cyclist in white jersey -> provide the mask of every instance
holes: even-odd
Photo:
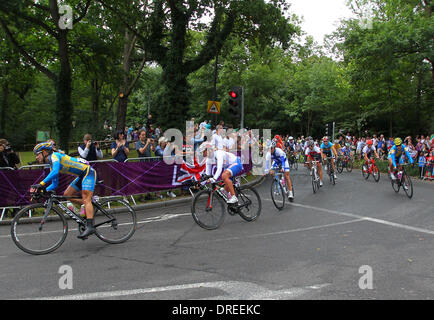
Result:
[[[224,187],[227,192],[231,195],[227,201],[228,204],[236,204],[238,201],[231,178],[239,174],[243,169],[242,163],[240,158],[233,154],[222,150],[214,150],[211,143],[205,142],[199,147],[199,151],[206,159],[206,174],[211,176],[213,164],[217,164],[217,169],[215,173],[212,178],[210,178],[208,182],[213,183],[219,179],[220,175],[225,185]]]

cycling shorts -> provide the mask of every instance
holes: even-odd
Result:
[[[86,171],[74,180],[70,185],[71,186],[77,191],[86,190],[94,192],[96,181],[96,172],[93,168],[89,167]]]

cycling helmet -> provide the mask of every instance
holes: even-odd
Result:
[[[271,148],[275,148],[276,146],[276,142],[274,141],[272,141],[270,147]]]
[[[394,140],[394,144],[397,146],[399,146],[403,143],[402,142],[401,138],[397,138]]]
[[[346,142],[348,143],[345,143],[346,148],[347,147],[350,147],[350,143]]]
[[[203,152],[208,149],[211,148],[212,150],[212,143],[210,142],[203,142],[199,147],[199,152]]]
[[[293,140],[295,139],[291,136],[287,139],[289,140]]]
[[[314,141],[313,140],[309,140],[307,143],[307,145],[310,149],[311,148],[314,146]]]
[[[47,142],[43,142],[36,145],[33,150],[34,154],[36,155],[44,150],[51,151],[53,151],[53,146],[51,142],[45,141]]]
[[[323,141],[328,141],[328,137],[326,136],[324,136],[323,139]]]
[[[337,139],[335,139],[334,142],[334,144],[339,144],[339,140]]]
[[[368,141],[367,139],[367,144],[370,145],[374,144],[373,143],[373,140],[369,139]]]

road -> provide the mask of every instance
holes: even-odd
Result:
[[[221,299],[401,299],[434,299],[434,207],[433,202],[434,184],[414,180],[414,196],[410,201],[402,191],[396,195],[385,175],[378,184],[371,178],[365,182],[358,170],[338,175],[337,185],[333,186],[326,181],[318,193],[313,195],[307,170],[299,170],[292,173],[296,186],[296,200],[281,211],[276,210],[271,200],[269,178],[257,187],[262,199],[262,213],[257,221],[249,223],[236,216],[227,216],[222,226],[217,230],[207,231],[195,224],[191,216],[189,203],[138,212],[139,224],[136,233],[128,242],[118,245],[105,244],[95,237],[83,241],[76,238],[75,226],[71,223],[67,240],[56,252],[42,256],[33,256],[20,251],[9,237],[9,227],[0,226],[1,249],[0,254],[0,299]],[[71,288],[61,289],[62,265],[72,269]]]

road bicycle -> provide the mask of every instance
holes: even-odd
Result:
[[[336,180],[333,167],[331,161],[331,159],[334,159],[334,157],[326,157],[327,161],[326,165],[327,167],[327,171],[326,171],[329,177],[330,183],[332,183],[334,185],[336,184]]]
[[[367,167],[364,161],[362,164],[361,169],[363,177],[367,180],[371,174],[376,182],[378,182],[380,179],[380,172],[377,166],[376,167],[375,159],[371,157],[369,160],[368,165]]]
[[[342,156],[344,157],[339,157],[336,162],[336,170],[340,173],[342,173],[344,168],[346,168],[347,172],[352,172],[353,166],[353,161],[351,157],[347,155]]]
[[[393,190],[397,193],[398,193],[401,187],[402,187],[408,198],[412,198],[413,194],[413,187],[412,182],[410,176],[406,173],[405,166],[409,165],[407,164],[400,164],[397,168],[394,173],[396,179],[391,179],[391,182]],[[390,177],[390,168],[389,170],[389,179]]]
[[[310,162],[311,166],[310,172],[312,185],[314,195],[319,189],[320,187],[320,177],[318,171],[318,160],[313,160]],[[306,164],[309,164],[309,162],[306,162]]]
[[[208,175],[202,175],[199,181],[194,183],[192,187],[200,186],[201,190],[196,192],[192,200],[191,210],[194,221],[201,227],[208,230],[214,230],[221,226],[224,220],[226,212],[232,215],[239,214],[242,219],[249,222],[257,220],[261,212],[262,207],[261,200],[257,191],[252,186],[241,186],[239,182],[234,183],[235,194],[238,199],[238,204],[227,204],[228,195],[224,189],[224,182],[209,183],[203,183],[212,177]]]
[[[27,253],[37,255],[47,254],[59,248],[64,242],[68,233],[68,227],[67,216],[78,224],[78,230],[80,234],[86,229],[86,218],[81,216],[70,209],[61,202],[62,200],[77,199],[82,198],[78,196],[63,196],[45,191],[40,191],[31,195],[33,200],[43,200],[43,202],[31,204],[25,207],[19,211],[13,220],[11,226],[11,236],[17,247]],[[117,244],[122,243],[131,238],[135,231],[137,222],[135,210],[125,201],[120,197],[100,199],[96,196],[92,198],[92,204],[94,208],[94,217],[95,235],[104,242],[111,244]]]
[[[281,166],[274,171],[273,180],[271,184],[271,194],[272,200],[275,206],[278,210],[282,210],[284,206],[286,198],[288,197],[289,191],[284,174],[281,170]],[[294,184],[290,177],[292,187],[293,197],[295,196],[295,189]],[[288,201],[293,202],[293,198]]]
[[[290,169],[293,170],[293,169],[298,170],[298,153],[294,152],[290,152],[289,155],[288,162],[289,160]]]

